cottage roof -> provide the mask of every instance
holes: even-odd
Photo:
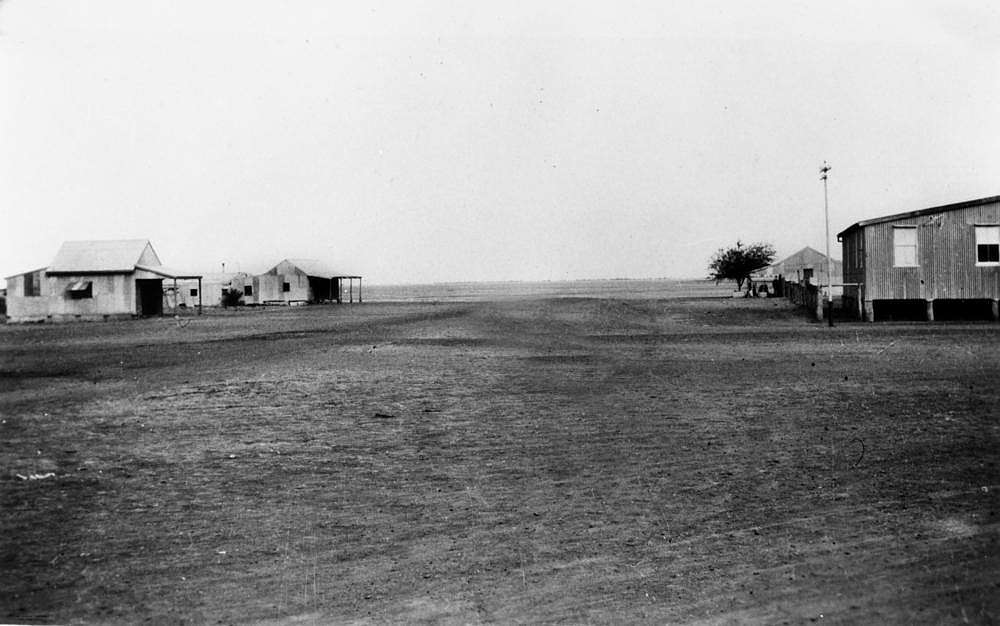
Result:
[[[1000,196],[994,196],[922,209],[879,217],[874,218],[857,222],[837,234],[838,241],[844,235],[854,230],[870,225],[940,213],[949,211],[958,210],[989,204],[1000,202]]]
[[[68,241],[63,243],[47,271],[51,273],[117,273],[134,271],[137,264],[144,263],[153,266],[159,266],[160,262],[149,241],[145,239],[127,240]]]

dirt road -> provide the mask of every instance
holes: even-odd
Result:
[[[560,299],[463,304],[368,304],[205,315],[183,326],[172,320],[0,328],[0,617],[3,621],[112,623],[547,622],[744,623],[749,622],[988,623],[1000,620],[1000,332],[995,324],[823,325],[808,322],[781,302],[766,300],[616,300]]]

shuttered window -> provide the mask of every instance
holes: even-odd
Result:
[[[917,260],[917,231],[916,227],[893,227],[894,256],[894,266],[899,267],[913,267],[918,265]]]
[[[977,265],[1000,265],[1000,226],[975,226],[976,242]]]
[[[67,292],[71,300],[72,299],[89,299],[93,297],[92,286],[92,281],[76,281],[67,286]]]

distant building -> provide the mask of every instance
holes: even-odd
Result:
[[[780,274],[787,282],[806,283],[822,287],[827,285],[828,264],[826,255],[808,246],[770,266],[764,271],[764,277],[777,278]],[[832,258],[832,284],[837,285],[843,283],[843,262]]]
[[[253,285],[258,304],[279,304],[310,303],[354,301],[355,296],[354,281],[357,281],[356,298],[361,303],[361,276],[353,275],[346,275],[331,268],[319,261],[308,259],[285,259],[266,272],[255,277]]]
[[[974,318],[997,319],[1000,294],[1000,195],[880,217],[857,222],[838,234],[838,240],[842,242],[844,260],[845,298],[864,320]]]
[[[765,290],[771,294],[776,288],[786,292],[785,284],[779,287],[776,282],[779,277],[787,284],[798,285],[803,287],[790,292],[796,294],[804,294],[809,289],[803,286],[813,285],[817,289],[820,296],[826,293],[828,268],[827,256],[808,246],[795,253],[751,275],[752,287],[759,292]],[[835,297],[842,294],[842,281],[843,265],[841,261],[832,258],[832,292]]]
[[[183,275],[163,266],[148,239],[102,241],[72,241],[64,243],[48,267],[8,277],[8,322],[93,320],[163,314],[163,283],[165,278],[172,282],[184,278],[201,279],[194,275]]]
[[[240,294],[242,303],[246,305],[257,304],[256,293],[254,286],[255,277],[245,272],[230,272],[228,273],[209,273],[202,276],[199,285],[197,280],[188,280],[178,281],[175,289],[174,285],[170,283],[164,284],[164,306],[171,310],[175,304],[182,308],[197,306],[200,300],[203,306],[223,306],[223,297],[232,291],[236,291]]]

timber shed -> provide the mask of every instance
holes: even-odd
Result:
[[[998,300],[1000,296],[1000,195],[890,215],[857,222],[838,234],[843,250],[845,308],[851,308],[866,321],[913,319],[933,321],[947,319],[998,319]]]
[[[200,279],[200,276],[181,274],[163,266],[148,239],[65,242],[48,267],[8,277],[8,322],[96,320],[159,315],[163,313],[163,280]]]
[[[254,289],[257,294],[257,301],[263,304],[296,304],[334,302],[341,303],[346,300],[352,304],[355,300],[354,282],[357,281],[357,302],[362,302],[361,276],[344,274],[333,269],[318,261],[310,259],[285,259],[266,272],[256,277],[254,281]]]

